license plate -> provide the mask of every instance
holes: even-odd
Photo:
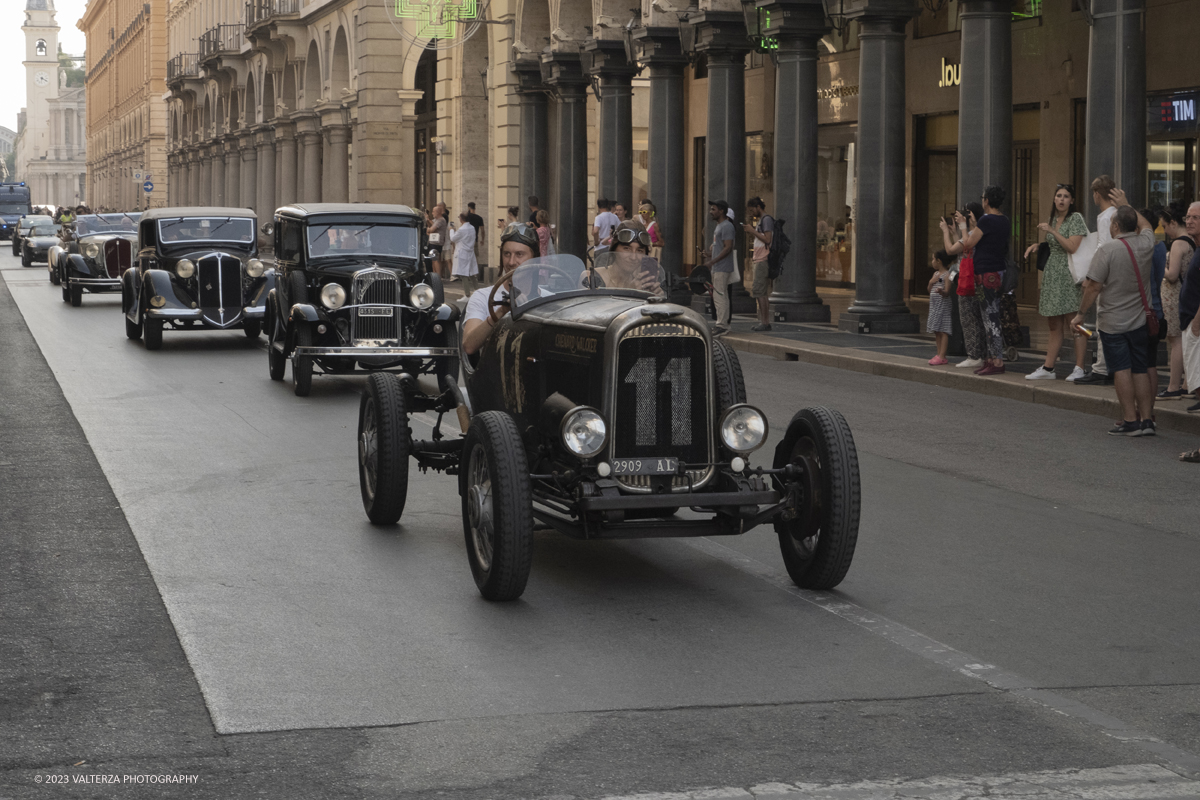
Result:
[[[394,309],[391,307],[359,307],[358,312],[359,316],[369,316],[392,317]]]
[[[675,474],[678,470],[678,459],[673,457],[664,458],[628,459],[615,459],[611,462],[613,474],[618,475],[654,475]]]

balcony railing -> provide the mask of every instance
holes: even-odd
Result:
[[[167,77],[168,81],[172,81],[189,77],[199,76],[199,53],[191,53],[189,54],[180,54],[171,59],[168,63],[168,73]]]
[[[301,0],[248,0],[246,7],[245,28],[251,28],[258,24],[274,17],[299,13]]]
[[[244,29],[242,25],[232,24],[220,24],[210,29],[200,36],[199,43],[199,57],[202,62],[223,53],[240,51],[244,40]]]

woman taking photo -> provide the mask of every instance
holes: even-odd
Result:
[[[1172,400],[1182,398],[1186,393],[1183,383],[1183,359],[1179,309],[1180,291],[1182,284],[1182,277],[1191,261],[1197,243],[1186,233],[1185,223],[1187,204],[1176,200],[1160,213],[1168,248],[1167,266],[1160,292],[1164,315],[1167,323],[1165,334],[1168,346],[1170,376],[1168,387],[1158,394],[1158,400]]]
[[[964,247],[956,266],[958,275],[957,288],[957,298],[967,358],[955,365],[956,367],[977,369],[983,367],[984,345],[984,334],[981,302],[977,293],[971,249]],[[944,219],[940,222],[945,248],[949,253],[954,245],[964,242],[975,227],[978,218],[984,216],[981,203],[971,202],[955,213],[953,228]]]
[[[1056,378],[1055,367],[1066,333],[1070,328],[1070,320],[1078,311],[1082,297],[1082,288],[1076,284],[1069,268],[1068,255],[1075,253],[1088,231],[1084,217],[1075,210],[1074,187],[1068,184],[1058,184],[1054,197],[1054,209],[1048,222],[1040,223],[1038,227],[1045,235],[1045,242],[1049,248],[1049,257],[1045,264],[1040,290],[1039,313],[1048,319],[1049,340],[1044,364],[1026,377],[1027,380],[1052,380]],[[1075,367],[1066,380],[1071,382],[1085,376],[1086,341],[1082,335],[1072,331],[1075,355]],[[1040,244],[1032,244],[1025,252],[1025,259],[1037,253]]]
[[[999,211],[1006,197],[1005,189],[995,185],[986,187],[981,198],[984,215],[977,218],[975,228],[963,239],[947,248],[949,255],[957,255],[967,251],[972,251],[976,284],[981,295],[986,363],[974,373],[985,376],[1005,373],[1003,357],[1004,347],[1000,307],[1000,298],[1008,251],[1008,244],[1011,227],[1010,220]]]

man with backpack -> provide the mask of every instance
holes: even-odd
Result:
[[[744,232],[754,237],[753,257],[753,277],[750,295],[756,299],[758,323],[751,331],[762,332],[771,330],[769,297],[773,289],[768,261],[775,227],[775,220],[765,212],[765,205],[761,197],[753,197],[747,203],[748,214],[759,216],[757,225],[744,224]]]

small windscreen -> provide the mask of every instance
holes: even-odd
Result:
[[[231,217],[177,217],[158,220],[160,243],[171,244],[195,241],[229,242],[251,247],[254,241],[254,219]]]
[[[511,281],[514,311],[519,311],[522,307],[542,298],[568,293],[611,294],[633,291],[650,295],[662,295],[663,274],[656,260],[635,252],[617,252],[597,260],[597,267],[591,270],[577,257],[570,255],[545,256],[524,262],[513,271]]]
[[[419,235],[417,227],[374,223],[356,223],[310,224],[307,229],[307,244],[309,257],[314,258],[346,256],[374,256],[413,259],[418,258]]]

